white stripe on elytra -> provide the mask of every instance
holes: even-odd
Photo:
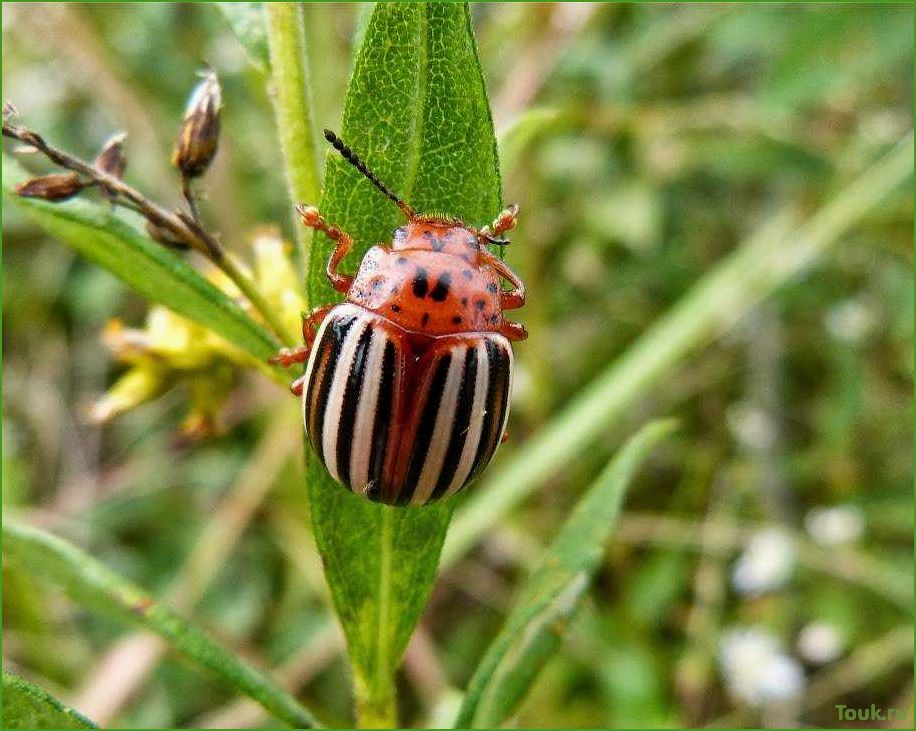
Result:
[[[463,381],[464,362],[467,348],[462,345],[451,349],[451,362],[439,405],[433,433],[423,467],[411,504],[418,505],[427,502],[437,482],[454,427],[454,420]],[[427,398],[433,398],[434,394],[429,393]]]
[[[332,310],[324,319],[319,328],[310,351],[305,372],[304,385],[302,396],[302,413],[303,423],[306,429],[308,428],[307,407],[310,395],[310,391],[313,386],[312,381],[312,377],[318,353],[320,351],[326,331],[332,321],[337,319],[336,310]],[[319,388],[321,384],[314,384],[314,388]],[[308,435],[310,439],[314,435]],[[320,440],[316,438],[316,440],[320,444]],[[321,425],[317,426],[320,430]],[[329,367],[333,367],[332,363]]]
[[[326,469],[340,483],[337,461],[337,441],[344,397],[348,378],[350,373],[359,339],[369,325],[368,318],[359,317],[345,336],[344,343],[337,361],[331,365],[334,370],[332,386],[329,392],[322,430],[322,448]]]
[[[473,402],[467,436],[463,448],[460,459],[453,478],[442,498],[449,496],[461,488],[470,473],[481,437],[486,414],[485,408],[490,374],[485,341],[481,340],[475,346],[477,357],[477,369]]]
[[[364,493],[368,486],[370,465],[373,448],[373,431],[375,423],[379,392],[381,382],[384,353],[388,339],[384,332],[376,329],[371,336],[362,389],[358,402],[352,439],[350,470],[350,480],[353,491],[359,494]]]

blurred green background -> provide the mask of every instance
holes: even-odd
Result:
[[[902,708],[913,718],[913,189],[907,185],[861,219],[819,260],[709,346],[696,349],[632,407],[593,449],[541,489],[441,576],[399,677],[402,724],[433,725],[448,709],[498,628],[520,577],[624,437],[653,415],[675,414],[682,425],[636,482],[595,588],[516,719],[519,726],[838,725],[836,706]],[[505,256],[527,282],[530,303],[519,314],[532,336],[515,350],[519,363],[506,458],[746,238],[788,206],[806,218],[913,128],[913,8],[909,5],[678,5],[495,3],[473,5],[475,28],[501,146],[505,198],[522,204],[522,219]],[[87,423],[86,411],[122,371],[98,337],[111,317],[140,326],[148,307],[111,276],[79,259],[5,204],[3,215],[3,508],[74,541],[197,620],[228,645],[276,672],[328,723],[348,724],[351,698],[338,634],[307,522],[296,405],[281,388],[253,374],[239,378],[226,408],[223,433],[194,442],[176,437],[188,400],[182,386],[102,427]],[[271,223],[293,232],[264,76],[249,64],[221,9],[211,4],[6,4],[3,9],[3,98],[15,102],[22,121],[59,145],[90,159],[112,131],[129,131],[127,180],[172,206],[180,197],[168,157],[188,92],[205,62],[221,74],[224,104],[221,150],[206,184],[205,216],[241,254],[258,228]],[[260,711],[163,650],[158,641],[79,608],[30,576],[3,567],[3,666],[40,683],[104,726],[238,726],[270,724]],[[338,128],[360,5],[323,3],[306,6],[317,126]]]

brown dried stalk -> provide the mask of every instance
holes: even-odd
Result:
[[[61,167],[79,174],[88,180],[87,185],[97,185],[114,203],[128,207],[140,213],[147,221],[149,229],[160,232],[174,245],[184,245],[201,253],[228,276],[286,345],[292,345],[292,339],[277,315],[265,300],[251,279],[227,253],[213,235],[204,229],[193,217],[182,211],[170,211],[151,200],[131,185],[91,164],[47,143],[39,133],[25,127],[14,125],[5,119],[2,125],[2,136],[14,139],[41,153],[51,161]]]

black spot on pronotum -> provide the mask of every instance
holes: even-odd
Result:
[[[393,312],[398,313],[401,311],[401,307],[395,304],[391,304],[390,308]]]
[[[464,297],[462,299],[461,297],[461,302],[462,306],[467,306],[468,304],[468,298]]]
[[[491,282],[487,284],[487,291],[493,294],[497,293],[498,289],[498,287],[495,283]]]
[[[441,238],[437,237],[431,239],[430,242],[432,250],[436,252],[441,252],[445,247],[446,241]]]
[[[408,261],[406,257],[401,256],[396,259],[396,264],[401,265],[405,265]]]
[[[452,319],[453,324],[458,325],[462,323],[464,319],[460,316],[454,316]]]
[[[413,294],[418,298],[425,298],[429,290],[428,275],[427,271],[423,267],[418,267],[412,283]]]
[[[489,319],[491,324],[497,324],[500,317],[496,314],[492,314]]]
[[[421,320],[421,324],[424,328],[429,325],[430,318],[430,314],[426,311],[422,316]]]
[[[473,272],[467,269],[462,271],[462,275],[463,275],[465,279],[470,280],[473,278]]]
[[[484,299],[477,299],[474,303],[475,308],[480,311],[484,309],[486,304]]]
[[[444,272],[439,278],[435,286],[430,293],[430,298],[437,302],[441,302],[445,300],[448,294],[451,280],[451,276],[448,272]]]

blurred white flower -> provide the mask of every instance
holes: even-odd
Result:
[[[781,530],[773,528],[760,531],[751,537],[743,553],[734,565],[732,573],[732,582],[735,589],[742,594],[757,595],[781,587],[790,577],[794,567],[795,557],[795,549],[791,537]]]
[[[805,519],[805,525],[808,532],[817,543],[826,546],[837,546],[852,543],[860,539],[864,531],[865,525],[865,519],[860,509],[850,505],[837,506],[813,509],[808,512]]]
[[[729,428],[735,439],[751,449],[766,450],[774,444],[777,434],[776,428],[773,421],[765,411],[749,403],[739,403],[732,406],[727,410],[726,419]]]
[[[783,652],[779,640],[772,634],[757,627],[735,628],[725,633],[721,640],[719,658],[722,675],[731,694],[736,698],[752,706],[758,707],[776,701],[782,701],[797,697],[801,694],[805,681],[803,669],[797,661]]]
[[[860,300],[850,299],[833,306],[825,315],[825,324],[828,332],[837,339],[850,344],[858,344],[868,337],[874,329],[877,322],[877,317],[873,309]]]
[[[796,642],[796,647],[799,654],[808,662],[819,665],[831,662],[839,658],[843,650],[843,641],[836,627],[829,623],[821,621],[813,621],[802,628]]]

